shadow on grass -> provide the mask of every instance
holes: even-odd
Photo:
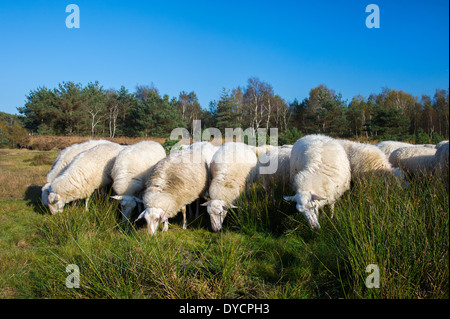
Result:
[[[49,213],[47,208],[43,205],[41,198],[41,190],[42,186],[36,185],[30,185],[26,190],[23,198],[27,205],[27,206],[32,207],[35,212],[42,215],[47,214]]]

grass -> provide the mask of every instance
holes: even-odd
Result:
[[[67,205],[63,213],[52,216],[40,204],[40,189],[51,166],[46,159],[56,157],[57,152],[0,150],[0,298],[261,298],[449,298],[449,224],[448,179],[434,176],[409,180],[409,186],[404,189],[394,181],[382,181],[374,177],[360,183],[355,183],[336,205],[334,218],[330,220],[328,208],[321,212],[320,220],[322,228],[317,232],[311,231],[303,217],[295,211],[295,206],[281,199],[283,194],[291,194],[292,190],[275,188],[268,194],[258,182],[236,203],[239,208],[230,212],[225,220],[223,232],[211,233],[208,216],[203,206],[199,220],[191,220],[187,230],[182,229],[180,216],[171,221],[169,231],[149,238],[145,226],[122,224],[118,204],[106,195],[96,195],[90,201],[89,208],[86,212],[82,201]],[[368,289],[365,285],[368,264],[378,264],[380,271],[380,289]],[[67,288],[65,284],[67,275],[66,266],[74,263],[80,268],[80,288]]]

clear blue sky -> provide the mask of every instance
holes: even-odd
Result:
[[[245,87],[248,77],[256,76],[272,85],[275,91],[288,102],[307,97],[310,89],[320,84],[325,84],[349,100],[358,93],[366,97],[371,93],[379,93],[383,87],[405,91],[419,97],[423,94],[434,95],[436,88],[449,89],[449,0],[416,1],[412,0],[280,1],[189,0],[181,1],[90,1],[0,0],[0,111],[17,113],[16,107],[22,106],[29,91],[40,86],[54,88],[61,81],[80,82],[84,85],[91,81],[98,81],[105,89],[125,87],[133,92],[137,85],[154,84],[163,95],[178,96],[180,91],[195,91],[202,106],[206,108],[211,100],[218,100],[222,87],[230,89],[240,85]],[[380,7],[380,29],[368,29],[365,24],[366,16],[365,8],[372,2]],[[80,9],[80,29],[66,29],[66,6],[71,3],[77,4]]]

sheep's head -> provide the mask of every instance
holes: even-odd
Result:
[[[50,183],[48,183],[44,185],[41,190],[41,199],[44,206],[50,205],[49,204],[49,199],[48,199],[50,192]]]
[[[166,215],[164,211],[160,208],[146,208],[139,216],[136,220],[136,221],[142,218],[146,220],[148,227],[148,231],[150,235],[154,235],[156,232],[161,221],[167,223],[168,220]]]
[[[222,227],[223,220],[225,219],[227,212],[229,208],[237,208],[236,206],[229,204],[222,200],[211,200],[211,201],[201,204],[201,206],[205,206],[207,207],[207,211],[210,216],[211,220],[211,224],[213,231],[218,232]]]
[[[116,195],[110,197],[117,200],[120,200],[121,208],[124,220],[130,218],[132,213],[138,202],[142,203],[143,201],[140,199],[134,196],[126,195]]]
[[[48,196],[48,204],[51,214],[54,215],[54,214],[62,212],[65,205],[65,203],[62,199],[60,195],[54,192],[50,191],[49,195]]]
[[[312,229],[316,230],[320,229],[320,225],[318,221],[318,200],[325,200],[325,198],[308,191],[306,192],[299,192],[292,196],[285,196],[284,199],[288,201],[296,202],[296,208],[299,212],[303,214],[307,220],[309,225]]]
[[[391,170],[392,173],[402,185],[404,188],[408,186],[409,185],[407,181],[405,180],[405,176],[403,171],[399,168],[397,167],[393,167]]]

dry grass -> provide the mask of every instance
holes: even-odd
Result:
[[[9,200],[26,199],[27,193],[35,187],[35,188],[42,187],[46,181],[46,174],[50,169],[54,159],[58,152],[46,152],[26,150],[8,149],[10,150],[0,150],[0,198]],[[40,159],[44,156],[47,160],[43,163],[36,165],[36,159]]]
[[[144,140],[150,140],[158,142],[162,144],[164,143],[165,138],[159,138],[155,137],[147,138],[142,138],[120,137],[115,138],[97,137],[93,138],[88,136],[83,137],[81,136],[28,136],[20,140],[16,145],[20,148],[25,148],[31,150],[40,150],[44,151],[55,150],[61,150],[75,143],[81,143],[91,139],[103,139],[115,142],[124,145],[129,145],[137,143]]]

